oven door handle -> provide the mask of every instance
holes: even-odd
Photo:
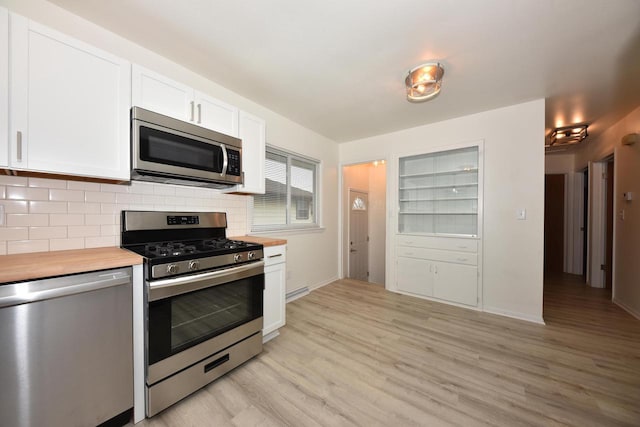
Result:
[[[198,290],[207,288],[258,275],[264,273],[264,261],[257,261],[251,263],[221,270],[194,275],[180,277],[162,280],[150,283],[149,288],[149,300],[150,302]]]

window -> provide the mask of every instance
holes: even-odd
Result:
[[[254,195],[253,222],[252,231],[260,231],[276,229],[314,227],[318,225],[317,210],[318,203],[317,198],[318,162],[298,155],[282,151],[268,146],[266,150],[265,169],[265,195]]]

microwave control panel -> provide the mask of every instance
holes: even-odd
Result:
[[[240,152],[232,149],[227,149],[228,164],[226,173],[229,175],[240,176],[241,172]]]

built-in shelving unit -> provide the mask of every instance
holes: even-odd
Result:
[[[474,237],[478,236],[478,217],[479,147],[477,145],[468,147],[399,158],[399,204],[398,233],[438,235],[458,235]]]

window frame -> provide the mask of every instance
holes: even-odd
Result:
[[[286,157],[286,182],[286,224],[269,224],[256,226],[254,223],[255,215],[255,194],[251,199],[252,207],[250,228],[252,233],[259,233],[277,231],[313,230],[322,228],[321,224],[320,207],[321,206],[320,197],[321,170],[322,161],[268,144],[266,144],[265,151],[265,160],[268,153],[280,156]],[[313,202],[309,208],[314,214],[314,223],[300,224],[291,223],[291,214],[296,215],[297,205],[292,208],[291,173],[292,161],[293,159],[303,162],[312,164],[314,167],[315,176],[313,188]],[[265,195],[266,193],[266,184],[265,186]]]

